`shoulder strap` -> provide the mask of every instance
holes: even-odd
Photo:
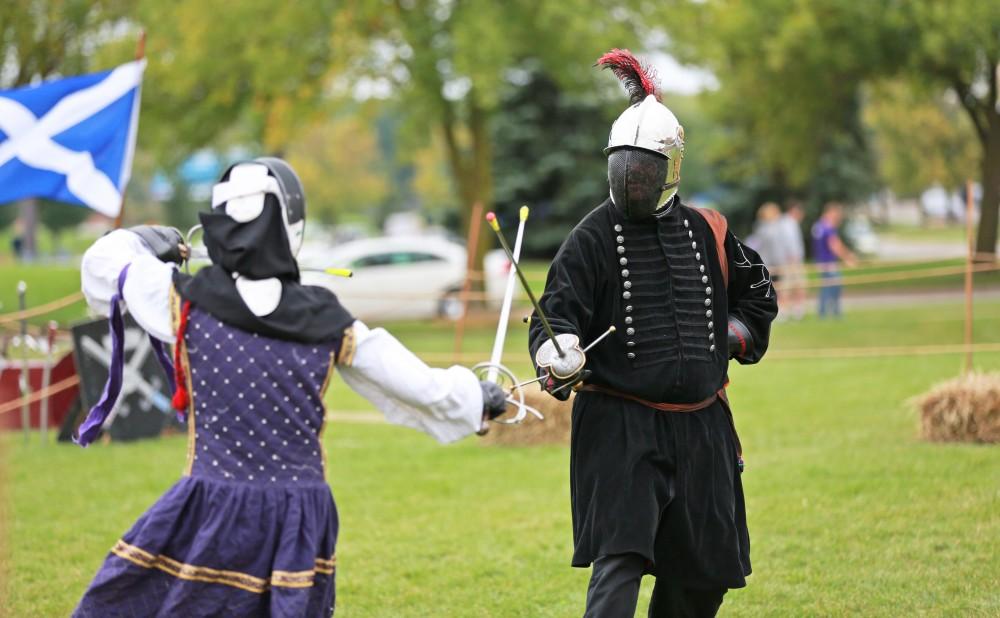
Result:
[[[724,282],[728,288],[729,279],[729,266],[725,243],[728,226],[725,216],[715,210],[704,208],[693,208],[692,210],[702,216],[709,225],[715,238],[718,259]]]

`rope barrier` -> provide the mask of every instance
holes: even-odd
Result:
[[[767,355],[770,360],[833,359],[897,357],[901,356],[916,357],[956,354],[967,352],[970,347],[963,344],[942,344],[934,345],[865,347],[791,350],[774,350]],[[19,409],[26,404],[30,405],[48,397],[77,386],[80,380],[78,375],[73,375],[30,395],[0,404],[0,415]],[[428,363],[475,362],[481,360],[482,354],[465,352],[459,354],[457,360],[452,353],[431,353],[417,354]],[[981,343],[971,345],[972,352],[1000,352],[1000,343]]]
[[[964,343],[952,344],[848,347],[842,348],[770,350],[765,359],[772,360],[815,359],[836,359],[843,358],[916,356],[917,357],[964,353],[969,348]],[[428,352],[424,353],[414,351],[421,359],[430,364],[446,364],[454,362],[465,363],[473,363],[481,361],[485,353],[475,352],[461,352],[457,359],[453,353]],[[1000,343],[980,343],[971,345],[973,352],[1000,352]],[[524,364],[530,363],[530,359],[525,352]]]
[[[26,397],[22,397],[15,400],[9,401],[0,405],[0,415],[15,410],[20,410],[23,405],[29,405],[68,389],[75,387],[79,384],[80,380],[79,375],[73,375],[47,387],[47,388],[32,393]]]
[[[31,309],[0,315],[0,324],[12,322],[39,316],[70,306],[83,299],[84,297],[82,292],[76,292],[70,295],[50,302]]]
[[[847,277],[841,276],[835,279],[827,280],[808,281],[802,284],[802,288],[819,288],[831,285],[840,285],[844,286],[857,285],[866,285],[894,281],[901,281],[940,277],[966,273],[966,266],[962,266],[932,268],[871,275],[862,275]],[[1000,270],[1000,264],[978,264],[971,267],[972,272],[979,273],[996,271]]]
[[[876,283],[943,277],[965,273],[965,265],[957,265],[934,268],[924,268],[869,275],[843,276],[851,270],[843,271],[839,280],[825,281],[807,281],[802,285],[806,288],[817,288],[834,283],[845,286],[856,285],[868,285]],[[0,315],[0,326],[25,319],[29,319],[62,309],[83,300],[83,292],[76,292],[67,296],[30,309]],[[391,300],[441,300],[442,294],[413,293],[409,294],[400,293],[354,294],[344,291],[343,295],[348,298],[354,298],[364,300],[378,299]],[[974,264],[971,271],[978,273],[1000,271],[1000,262],[989,264]],[[471,301],[483,301],[493,298],[485,292],[470,292],[467,297]],[[482,278],[482,271],[474,271],[471,278]],[[535,284],[544,285],[544,278],[539,278]],[[928,262],[915,262],[912,264],[925,263],[937,263],[939,260]]]
[[[770,360],[827,359],[896,357],[903,356],[914,356],[919,357],[965,353],[971,348],[973,352],[1000,352],[1000,343],[982,343],[969,346],[960,343],[956,344],[920,345],[841,348],[789,350],[777,350],[769,352],[766,357]]]

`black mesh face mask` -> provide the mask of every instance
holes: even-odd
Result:
[[[630,220],[639,220],[651,217],[660,205],[660,200],[664,193],[669,161],[666,157],[657,153],[635,148],[620,148],[608,153],[608,173],[611,196],[615,206]]]

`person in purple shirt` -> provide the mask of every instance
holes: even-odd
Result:
[[[839,263],[841,261],[850,266],[855,264],[856,258],[841,240],[837,231],[843,216],[843,206],[836,202],[830,202],[825,206],[821,216],[812,227],[813,252],[823,283],[819,291],[819,300],[818,315],[822,319],[829,315],[838,318],[841,314],[840,300],[841,294]]]

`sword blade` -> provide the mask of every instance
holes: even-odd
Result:
[[[513,266],[508,276],[504,297],[502,302],[496,334],[490,361],[491,365],[499,364],[502,356],[506,333],[508,328],[511,307],[516,280],[516,276]],[[519,261],[525,226],[529,211],[528,206],[522,206],[519,214],[520,218],[513,253],[513,263]],[[491,367],[487,375],[487,381],[497,382],[498,373],[495,367]]]
[[[491,211],[486,216],[491,228],[493,229],[501,245],[512,265],[535,311],[542,323],[557,352],[560,357],[564,356],[564,352],[559,345],[550,323],[545,315],[532,291],[524,274],[514,257],[510,248],[505,238],[500,229],[499,222],[495,214]]]

